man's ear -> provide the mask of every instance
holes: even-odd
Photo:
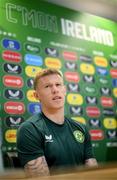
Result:
[[[35,90],[34,93],[34,97],[38,100],[39,100],[39,96],[37,92]]]

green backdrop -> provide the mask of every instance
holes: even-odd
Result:
[[[97,160],[104,162],[117,160],[117,117],[116,119],[117,103],[117,23],[103,18],[80,12],[75,11],[55,5],[49,3],[36,0],[32,1],[27,0],[23,1],[15,0],[0,0],[0,62],[1,66],[0,71],[0,82],[1,86],[0,91],[0,114],[2,134],[2,152],[4,153],[16,151],[16,137],[17,129],[23,121],[24,121],[30,116],[41,111],[41,106],[35,99],[33,95],[33,79],[36,73],[41,69],[47,67],[51,67],[61,69],[63,73],[67,89],[67,92],[65,108],[65,113],[73,119],[78,121],[87,125],[92,139],[92,144]]]

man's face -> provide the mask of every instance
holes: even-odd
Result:
[[[57,74],[54,74],[50,75],[40,78],[36,91],[36,96],[40,101],[42,105],[42,109],[43,107],[45,108],[49,110],[49,109],[53,110],[61,108],[65,107],[64,106],[65,97],[66,93],[66,89],[63,83],[63,79]]]

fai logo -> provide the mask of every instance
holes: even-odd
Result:
[[[81,131],[77,130],[73,132],[73,134],[75,138],[79,143],[83,143],[85,139],[84,135]]]

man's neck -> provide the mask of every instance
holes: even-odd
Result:
[[[47,111],[44,109],[42,109],[42,111],[46,117],[57,124],[63,124],[64,122],[64,109],[56,110],[52,111],[54,110]]]

